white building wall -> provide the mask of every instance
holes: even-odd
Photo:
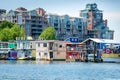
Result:
[[[41,58],[42,57],[38,54],[41,52],[37,51],[36,52],[36,60],[40,60]]]
[[[49,43],[46,42],[43,43],[39,42],[37,42],[36,45],[36,58],[37,60],[44,59],[50,59],[49,50]],[[44,43],[47,43],[47,47],[46,47],[42,46],[45,44]],[[37,45],[40,43],[40,46]],[[45,56],[45,54],[46,54],[46,55]]]

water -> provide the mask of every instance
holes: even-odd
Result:
[[[1,59],[0,64],[0,80],[120,80],[120,63],[92,63],[76,62],[56,62],[40,61],[2,61]]]

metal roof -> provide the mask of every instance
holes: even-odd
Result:
[[[104,40],[102,39],[92,38],[90,38],[88,39],[98,43],[104,43]]]
[[[107,39],[103,39],[93,38],[89,38],[84,41],[80,43],[85,43],[86,41],[91,40],[97,43],[109,43],[120,44],[120,42],[117,40]]]

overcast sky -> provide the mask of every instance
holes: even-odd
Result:
[[[75,17],[79,17],[79,14],[80,10],[86,9],[85,8],[86,4],[91,3],[96,3],[98,5],[98,9],[103,10],[103,15],[105,20],[106,18],[108,21],[108,27],[113,30],[115,31],[114,38],[115,39],[120,41],[120,24],[119,26],[120,20],[120,0],[0,0],[0,8],[2,9],[6,9],[8,11],[12,9],[13,10],[14,10],[18,7],[24,7],[29,10],[31,10],[39,7],[45,9],[47,13],[53,13],[61,15],[68,14],[70,16]]]

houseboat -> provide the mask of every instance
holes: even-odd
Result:
[[[38,40],[40,41],[36,41],[36,60],[46,60],[61,61],[85,61],[86,58],[83,46],[85,46],[80,44],[81,43],[73,43],[66,41],[51,40]]]
[[[35,41],[31,40],[28,40],[24,38],[17,38],[16,41],[17,46],[16,49],[18,53],[17,59],[20,60],[28,60],[36,58],[35,57]]]
[[[11,49],[15,49],[16,47],[16,43],[12,41],[8,42],[0,42],[0,59],[5,60],[7,60],[9,57],[9,52]]]
[[[120,42],[114,41],[116,40],[105,39],[91,38],[87,39],[85,41],[81,42],[81,44],[85,44],[86,46],[86,51],[88,55],[88,56],[92,54],[93,54],[93,55],[94,59],[93,57],[94,61],[96,59],[102,60],[102,58],[119,58],[120,56],[119,57],[120,53]]]
[[[13,49],[12,49],[8,51],[8,60],[16,60],[17,58],[17,51]]]

